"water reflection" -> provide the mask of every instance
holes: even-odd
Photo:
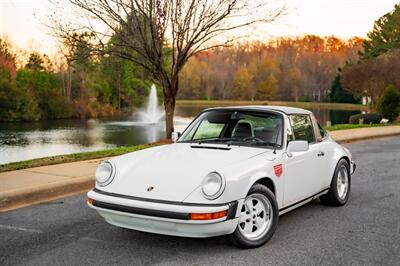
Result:
[[[118,146],[146,143],[150,142],[154,142],[161,139],[165,133],[165,126],[163,122],[158,123],[150,124],[144,122],[132,121],[115,121],[104,123],[108,129],[104,137],[107,142],[116,144]]]

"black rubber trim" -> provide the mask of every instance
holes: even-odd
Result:
[[[236,215],[238,204],[238,202],[236,201],[234,202],[229,203],[229,207],[228,211],[227,220],[234,219]]]
[[[356,164],[353,160],[351,163],[353,166],[353,172],[350,174],[353,175],[355,173],[356,169]]]
[[[317,193],[304,199],[290,205],[283,208],[279,209],[279,212],[283,211],[292,207],[299,204],[312,198],[321,193],[329,190],[329,188],[325,188],[327,189],[324,189]]]
[[[142,215],[156,217],[184,220],[190,220],[190,214],[188,213],[173,212],[169,211],[165,211],[150,209],[139,208],[137,207],[125,206],[117,204],[103,202],[101,201],[93,200],[93,206],[105,209],[118,211],[121,212]],[[236,201],[228,204],[229,208],[228,207],[228,212],[226,220],[234,219],[237,210],[238,202]]]
[[[162,200],[154,199],[131,196],[115,193],[108,192],[100,190],[94,187],[93,191],[100,194],[113,197],[129,199],[133,200],[150,202],[166,204],[174,205],[187,206],[211,207],[225,206],[230,204],[229,203],[217,204],[196,203],[191,203],[181,202]]]
[[[167,218],[174,219],[185,220],[189,220],[190,217],[188,213],[180,213],[176,212],[164,211],[149,209],[140,208],[136,207],[126,206],[115,204],[103,202],[95,200],[94,200],[92,204],[96,207],[123,212],[148,216]]]
[[[143,215],[157,217],[169,218],[174,219],[189,220],[189,213],[182,213],[166,211],[161,211],[157,210],[126,206],[94,200],[92,205],[100,208],[109,209],[117,211]],[[166,204],[185,206],[210,207],[228,206],[228,212],[226,220],[234,219],[236,215],[238,205],[238,201],[235,201],[224,204],[205,204],[187,203],[170,201],[149,199],[140,198],[132,196],[123,195],[114,193],[105,192],[95,188],[93,191],[97,193],[109,196],[122,198],[136,200]]]

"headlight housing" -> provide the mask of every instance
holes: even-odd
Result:
[[[213,200],[214,199],[218,198],[223,192],[225,188],[225,179],[222,175],[217,172],[212,172],[208,174],[207,174],[203,180],[202,184],[202,188],[203,196],[207,199]]]
[[[115,166],[109,161],[104,161],[97,167],[96,172],[96,182],[101,186],[105,186],[111,183],[115,175]]]

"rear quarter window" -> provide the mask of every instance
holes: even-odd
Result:
[[[321,127],[319,123],[318,124],[319,133],[320,133],[322,139],[326,137],[327,135],[327,133],[325,129]]]

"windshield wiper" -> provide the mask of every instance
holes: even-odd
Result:
[[[234,140],[236,138],[204,138],[202,139],[198,139],[190,141],[193,143],[200,143],[198,144],[205,143],[222,142]]]
[[[230,142],[229,143],[229,144],[233,144],[234,142],[241,143],[245,143],[251,145],[258,145],[272,147],[276,148],[280,148],[281,146],[281,145],[276,143],[264,141],[260,139],[256,139],[250,138],[252,139],[246,139],[238,140]]]

